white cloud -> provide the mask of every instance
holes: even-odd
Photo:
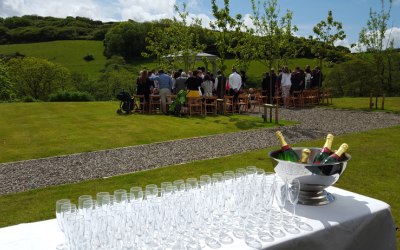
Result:
[[[252,29],[252,28],[254,29],[255,27],[252,19],[250,14],[245,14],[243,17],[243,22],[246,27]]]
[[[339,40],[335,41],[334,45],[337,46],[342,46],[350,48],[351,46],[351,44],[348,39],[342,39],[344,40]]]
[[[385,31],[385,37],[383,41],[383,47],[384,49],[390,46],[390,41],[393,41],[394,48],[400,48],[400,27],[393,27]],[[352,52],[365,51],[366,49],[366,47],[357,43],[357,46],[351,49]]]
[[[388,29],[385,33],[385,44],[387,44],[388,40],[389,39],[394,41],[394,47],[396,48],[400,48],[400,27],[395,27]]]
[[[163,18],[169,18],[173,16],[175,0],[154,0],[150,1],[146,0],[120,0],[116,1],[106,0],[55,0],[51,1],[47,0],[0,0],[0,16],[3,17],[30,15],[34,14],[42,16],[53,16],[57,17],[76,16],[81,16],[90,18],[96,20],[108,21],[112,20],[117,21],[132,19],[138,21],[146,21],[155,20]]]
[[[131,19],[137,21],[146,21],[157,20],[165,18],[171,18],[174,13],[174,6],[176,2],[175,0],[169,1],[171,0],[152,0],[151,2],[147,0],[119,0],[122,21],[123,20]]]
[[[200,19],[202,27],[209,28],[210,28],[210,21],[211,21],[210,17],[204,14],[189,14],[189,18],[188,23],[190,24],[192,20],[192,18],[195,19]]]

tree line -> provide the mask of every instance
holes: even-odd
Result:
[[[32,15],[25,15],[20,17],[14,16],[15,17],[0,18],[0,44],[30,43],[63,40],[93,40],[104,41],[105,47],[104,54],[109,58],[114,55],[123,56],[125,60],[130,60],[139,58],[146,50],[146,39],[153,30],[157,29],[161,30],[172,26],[176,26],[176,22],[170,19],[148,22],[138,22],[131,20],[120,22],[104,22],[84,17],[73,17],[59,18],[55,17]],[[205,45],[204,52],[218,54],[216,49],[214,36],[210,36],[209,31],[199,25],[196,29],[192,30],[199,38],[199,42]],[[297,49],[302,51],[302,56],[309,58],[314,58],[311,47],[307,38],[303,38],[293,37],[293,44],[297,46]],[[339,46],[331,49],[334,51],[350,53],[348,48]],[[232,57],[234,55],[228,54]]]

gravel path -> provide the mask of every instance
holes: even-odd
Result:
[[[298,125],[267,129],[262,129],[172,141],[84,153],[24,161],[0,164],[0,194],[14,193],[54,185],[78,182],[84,180],[107,177],[176,164],[224,156],[278,145],[274,134],[276,130],[280,129],[291,144],[306,140],[324,138],[328,132],[338,135],[400,125],[400,115],[378,112],[349,111],[319,108],[311,109],[280,109],[280,119],[301,122]]]

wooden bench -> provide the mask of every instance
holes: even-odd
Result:
[[[271,124],[272,122],[272,110],[275,109],[275,123],[278,124],[278,105],[268,104],[263,104],[260,106],[264,109],[263,116],[264,122],[267,122],[268,112],[268,108],[269,110],[270,115],[269,116]]]

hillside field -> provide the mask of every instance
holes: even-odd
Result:
[[[100,70],[105,66],[106,58],[103,54],[103,43],[100,41],[72,40],[74,41],[58,41],[37,43],[23,44],[0,45],[0,54],[10,54],[18,52],[26,56],[33,57],[43,58],[55,63],[62,65],[69,69],[72,72],[76,72],[88,75],[90,79],[96,79],[100,74]],[[83,59],[86,55],[91,55],[94,57],[94,61],[87,62]]]
[[[73,72],[88,74],[89,78],[94,80],[101,74],[100,70],[105,66],[106,58],[103,54],[103,41],[73,40],[70,41],[60,41],[22,44],[0,45],[0,54],[10,54],[18,52],[26,56],[44,58],[50,61],[64,66]],[[262,75],[266,72],[267,68],[264,64],[258,61],[253,61],[250,65],[247,76],[252,85],[256,84],[259,85],[262,79]],[[153,69],[157,67],[156,63],[151,60],[138,58],[136,61],[129,62],[129,67],[134,74],[137,74],[137,70],[144,68],[149,69]],[[289,61],[288,66],[293,69],[297,66],[304,68],[307,64],[313,67],[316,65],[317,61],[313,59],[297,58]],[[95,60],[87,62],[82,58],[87,55],[93,55]],[[225,60],[229,69],[234,65],[234,59]],[[329,73],[330,69],[326,68],[323,70],[325,74]],[[203,66],[203,62],[197,62],[196,66]]]

